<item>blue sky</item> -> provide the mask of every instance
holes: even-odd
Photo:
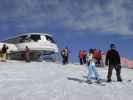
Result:
[[[105,52],[108,48],[110,43],[114,42],[118,46],[117,48],[120,52],[121,55],[133,60],[133,48],[130,43],[133,43],[133,13],[132,15],[133,9],[133,1],[131,0],[0,0],[0,38],[1,40],[7,37],[8,37],[25,32],[48,32],[52,33],[57,42],[59,46],[59,47],[63,47],[67,46],[69,47],[71,51],[71,55],[72,59],[77,60],[77,55],[80,48],[82,49],[89,50],[89,48],[97,48],[102,50]]]

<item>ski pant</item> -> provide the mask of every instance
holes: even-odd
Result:
[[[80,63],[82,66],[83,62],[83,58],[80,58]]]
[[[63,56],[63,64],[68,64],[68,56]]]
[[[120,76],[121,72],[121,65],[109,65],[108,69],[108,73],[107,78],[110,82],[111,81],[112,71],[114,67],[116,71],[117,81],[121,81],[121,74]]]
[[[25,60],[26,62],[30,62],[30,53],[26,53],[25,56]]]
[[[0,60],[5,61],[6,61],[7,55],[6,53],[2,53],[2,59]]]
[[[83,63],[86,64],[86,57],[83,57]]]
[[[94,74],[97,81],[98,80],[100,79],[98,73],[96,69],[96,66],[94,65],[90,65],[92,64],[88,65],[88,72],[89,70],[88,75],[88,80],[91,80],[92,75]]]

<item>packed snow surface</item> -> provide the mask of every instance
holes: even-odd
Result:
[[[104,82],[105,86],[104,86],[97,84],[87,84],[82,80],[86,80],[87,72],[87,67],[84,65],[80,65],[72,64],[64,65],[47,62],[31,62],[29,63],[17,61],[8,61],[6,62],[0,62],[0,100],[132,100],[133,96],[133,70],[124,68],[122,70],[122,74],[123,82],[121,83],[116,81],[115,71],[113,71],[113,75],[112,78],[113,82],[109,83]],[[98,68],[98,71],[102,79],[106,79],[107,71],[107,67],[103,68]]]

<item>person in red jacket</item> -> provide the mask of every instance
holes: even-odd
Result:
[[[95,58],[96,62],[96,66],[100,67],[101,65],[101,63],[102,55],[100,50],[94,49],[94,53],[93,57]]]
[[[30,62],[30,50],[27,45],[25,48],[25,60],[26,62]]]
[[[100,50],[98,50],[97,59],[97,66],[100,67],[101,67],[102,54]]]
[[[79,57],[80,63],[82,66],[83,62],[84,52],[81,50],[79,52]]]
[[[84,49],[83,54],[83,63],[86,64],[86,59],[87,53]]]

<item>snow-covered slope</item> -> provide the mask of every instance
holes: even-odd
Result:
[[[89,85],[83,82],[79,82],[82,80],[86,80],[87,70],[86,65],[82,66],[78,65],[70,64],[64,66],[60,64],[57,64],[45,62],[34,62],[28,63],[16,61],[9,61],[7,62],[0,62],[0,100],[132,100],[133,96],[133,82],[128,82],[128,80],[133,80],[133,70],[123,68],[122,71],[122,75],[124,82],[120,83],[119,82],[105,83],[107,85],[103,86],[94,84]],[[106,78],[107,70],[107,68],[99,68],[98,71],[102,78]],[[114,82],[116,80],[115,73],[113,74],[113,78]]]

